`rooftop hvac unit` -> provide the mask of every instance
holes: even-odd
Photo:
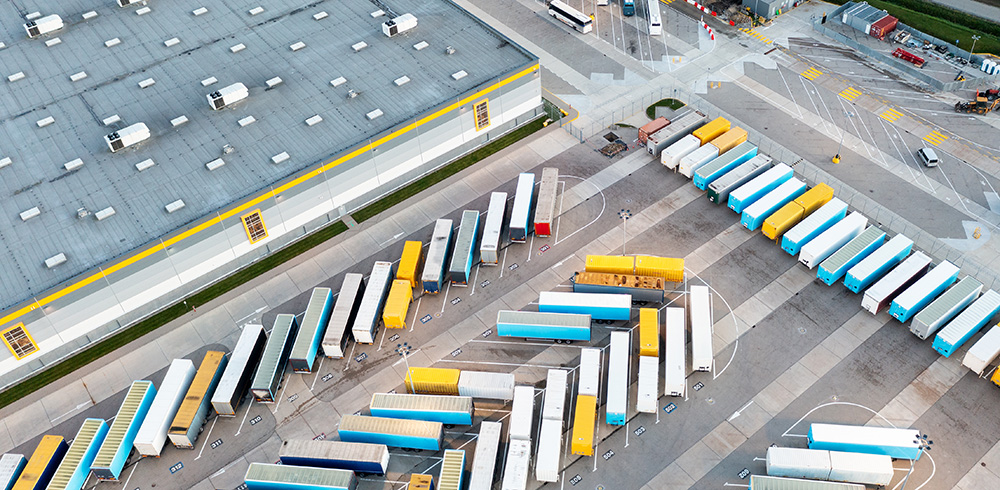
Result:
[[[63,21],[59,15],[53,14],[38,19],[30,21],[24,24],[24,27],[30,39],[36,38],[42,35],[56,31],[64,27]]]
[[[143,3],[144,3],[144,0],[117,0],[117,4],[118,3],[120,7],[124,7],[136,4]]]
[[[220,110],[236,102],[244,99],[249,96],[248,88],[243,84],[238,82],[206,95],[212,110]]]
[[[398,34],[411,30],[417,26],[417,18],[411,14],[407,13],[389,20],[382,24],[383,33],[388,37],[392,37]]]
[[[116,152],[130,146],[135,145],[149,138],[151,134],[148,128],[145,124],[140,122],[131,125],[127,127],[109,134],[105,136],[105,140],[112,152]]]

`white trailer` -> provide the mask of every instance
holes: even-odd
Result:
[[[506,216],[507,204],[507,193],[501,192],[493,192],[490,199],[481,242],[480,247],[480,254],[483,265],[490,266],[495,266],[499,264],[499,257],[500,239]]]
[[[524,440],[514,440],[510,442],[507,454],[501,490],[525,490],[530,469],[529,469],[531,454],[531,445],[530,441]]]
[[[629,331],[612,331],[610,338],[609,370],[607,385],[606,424],[611,425],[624,425],[627,411],[628,389],[630,382],[629,372],[630,362],[631,340]]]
[[[793,256],[797,255],[803,246],[837,223],[846,216],[847,204],[838,198],[834,197],[814,212],[803,219],[782,236],[782,248]]]
[[[636,411],[646,413],[655,413],[657,408],[657,403],[659,396],[658,382],[659,374],[659,361],[658,357],[646,356],[640,356],[639,359]]]
[[[510,441],[521,440],[530,442],[534,408],[535,395],[533,386],[520,385],[515,387],[510,418],[510,423],[508,429],[508,438]]]
[[[521,173],[518,178],[513,205],[509,222],[509,237],[512,242],[522,243],[526,242],[529,229],[529,219],[532,206],[534,187],[534,179],[535,177],[533,173]]]
[[[766,451],[766,471],[768,475],[793,478],[804,478],[820,480],[828,480],[830,472],[830,460],[829,455],[830,451],[795,448],[788,448],[771,446]]]
[[[925,339],[934,333],[977,298],[984,287],[982,283],[970,276],[967,276],[949,289],[914,316],[910,328],[911,332],[920,338]]]
[[[561,463],[563,426],[562,428],[562,420],[543,419],[540,427],[535,470],[535,476],[538,481],[545,482],[558,482]]]
[[[106,135],[105,140],[112,153],[137,144],[151,137],[150,131],[146,124],[140,122],[131,125],[119,130]]]
[[[693,135],[687,135],[682,138],[662,151],[661,156],[661,163],[669,169],[675,170],[681,159],[700,147],[701,143],[700,139]]]
[[[777,447],[773,446],[768,448],[766,458],[766,470],[768,475],[793,478],[805,478],[830,481],[851,482],[873,485],[889,485],[894,474],[891,456],[849,452]]]
[[[882,455],[837,451],[829,451],[831,466],[829,481],[850,482],[885,486],[890,483],[895,473],[892,464],[892,457]]]
[[[381,316],[381,312],[393,278],[393,263],[384,261],[375,261],[372,271],[359,308],[358,313],[352,328],[352,332],[356,342],[366,344],[373,344],[378,331],[378,327]]]
[[[460,396],[502,400],[512,400],[514,395],[515,375],[511,373],[506,373],[471,371],[462,370],[459,377],[458,386],[458,392]]]
[[[600,359],[601,353],[600,349],[594,348],[582,348],[579,373],[579,377],[578,394],[598,397],[599,393],[599,386],[601,362]]]
[[[712,371],[714,350],[713,349],[713,332],[711,296],[708,286],[691,286],[689,294],[690,300],[689,307],[691,319],[692,351],[692,369],[696,371],[703,371],[708,372]]]
[[[542,419],[547,419],[563,421],[565,414],[565,403],[567,392],[568,371],[561,369],[549,369],[547,377],[542,410]]]
[[[187,359],[174,359],[169,368],[135,438],[133,445],[141,457],[159,457],[167,439],[167,433],[196,373],[196,369],[192,361]]]
[[[502,422],[482,421],[479,435],[476,441],[476,445],[468,490],[491,490],[495,473],[498,450],[502,429]]]
[[[331,315],[329,324],[321,345],[324,353],[329,358],[339,359],[344,357],[346,346],[350,336],[351,327],[355,320],[364,294],[365,286],[363,275],[358,273],[346,273],[343,282]]]
[[[666,324],[665,351],[665,382],[664,395],[669,396],[684,396],[686,384],[686,339],[685,312],[683,308],[675,307],[667,307],[665,313]]]
[[[209,105],[212,110],[220,110],[244,99],[248,98],[249,94],[248,88],[242,83],[238,82],[206,95]]]
[[[799,256],[799,262],[811,269],[818,265],[851,240],[861,234],[867,226],[868,218],[858,212],[852,212],[843,219],[812,240],[802,247]]]
[[[686,177],[691,178],[694,171],[714,159],[719,157],[719,149],[709,142],[680,159],[677,171]]]
[[[1000,354],[1000,326],[994,325],[991,329],[972,346],[967,352],[962,364],[981,376],[986,369]]]
[[[945,357],[949,357],[969,339],[975,334],[1000,311],[1000,295],[991,289],[987,291],[941,330],[932,343],[932,347]]]
[[[917,251],[902,263],[887,274],[865,291],[862,301],[862,308],[874,314],[887,307],[894,297],[915,282],[929,267],[931,259],[921,252]]]

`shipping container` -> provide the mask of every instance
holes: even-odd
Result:
[[[938,264],[911,286],[905,290],[891,302],[889,313],[903,324],[920,310],[921,310],[953,283],[957,278],[960,269],[946,260]],[[927,336],[934,332],[927,332]],[[937,328],[941,327],[940,323]]]
[[[727,202],[731,192],[770,169],[772,160],[769,156],[759,154],[730,171],[719,177],[707,185],[707,196],[710,201],[714,203]]]
[[[370,411],[372,416],[378,417],[433,421],[451,425],[471,425],[473,417],[473,398],[464,396],[382,393],[374,393],[370,403]]]
[[[5,453],[0,459],[0,490],[11,490],[21,474],[25,467],[27,460],[22,454]]]
[[[556,208],[558,193],[559,172],[557,168],[551,167],[545,167],[542,170],[534,219],[534,231],[537,237],[549,237],[553,232],[553,228],[557,213]]]
[[[1000,386],[1000,369],[995,369],[990,379],[991,382],[998,386]]]
[[[592,456],[594,451],[594,437],[596,420],[597,404],[597,397],[592,395],[579,394],[576,399],[576,403],[572,433],[571,450],[572,455]]]
[[[773,190],[765,195],[755,202],[745,208],[741,216],[741,222],[745,228],[751,231],[755,231],[764,223],[765,219],[787,203],[791,201],[806,191],[806,184],[795,177],[781,184]]]
[[[549,369],[547,375],[546,384],[541,415],[542,419],[548,419],[557,420],[561,423],[565,417],[565,403],[568,390],[568,371],[560,369]]]
[[[630,382],[630,369],[631,341],[629,331],[612,331],[610,338],[608,375],[607,386],[606,423],[610,425],[624,425],[627,413],[628,389]]]
[[[697,285],[690,287],[689,296],[689,303],[692,343],[692,370],[697,371],[712,372],[714,350],[712,345],[713,341],[713,329],[711,295],[709,287]]]
[[[810,215],[818,209],[830,201],[833,197],[834,192],[832,188],[824,183],[819,183],[797,198],[794,201],[803,208],[804,216]]]
[[[727,131],[731,128],[731,123],[726,118],[718,117],[717,118],[693,131],[692,135],[698,137],[702,145],[706,144]]]
[[[635,274],[635,256],[587,255],[585,262],[585,271],[588,272],[631,275]]]
[[[864,485],[846,483],[796,479],[759,475],[750,475],[750,481],[749,490],[867,490]]]
[[[132,451],[135,437],[150,408],[156,394],[156,390],[152,382],[143,380],[133,382],[122,403],[109,429],[107,434],[96,455],[91,467],[95,477],[99,480],[105,480],[118,481],[122,470]]]
[[[510,443],[508,449],[501,487],[501,490],[526,490],[528,476],[530,471],[531,445],[530,441],[522,440],[515,440]]]
[[[352,327],[352,334],[356,342],[362,344],[373,344],[377,335],[381,318],[381,313],[385,303],[393,277],[393,263],[384,261],[375,261],[358,312]]]
[[[329,322],[334,304],[332,290],[328,288],[314,288],[312,293],[289,355],[289,364],[294,372],[311,373],[315,359]]]
[[[267,336],[262,325],[249,324],[244,326],[217,388],[211,399],[212,406],[217,415],[230,417],[235,416],[244,396],[248,391],[267,342]]]
[[[766,472],[770,476],[797,478],[805,478],[830,481],[851,482],[873,485],[888,485],[894,474],[892,460],[889,456],[873,454],[794,448],[785,448],[772,446],[767,449],[766,462]]]
[[[565,313],[590,315],[592,319],[601,320],[629,320],[631,316],[632,299],[630,295],[623,294],[578,293],[569,292],[543,291],[539,293],[538,310],[544,313]]]
[[[382,316],[383,322],[386,328],[405,329],[409,306],[412,300],[412,289],[408,281],[398,279],[393,281],[386,301]]]
[[[632,296],[634,301],[640,301],[661,303],[664,301],[665,289],[664,279],[659,277],[642,276],[627,274],[616,274],[589,272],[577,272],[573,279],[573,291],[579,293],[627,294]],[[683,267],[680,273],[683,274]]]
[[[918,250],[910,256],[897,267],[887,274],[866,290],[862,302],[862,308],[874,314],[889,306],[890,302],[900,293],[919,279],[928,269],[931,262],[930,258]]]
[[[476,445],[468,490],[492,490],[496,468],[497,457],[502,429],[502,422],[482,421]]]
[[[780,242],[780,237],[793,226],[803,219],[809,216],[833,198],[833,190],[825,184],[821,183],[808,190],[766,219],[763,228],[763,234],[769,238]]]
[[[421,474],[412,474],[408,486],[405,490],[435,490],[433,477],[431,475]]]
[[[812,270],[849,242],[859,236],[867,228],[868,218],[859,212],[853,212],[801,247],[798,261]]]
[[[679,164],[681,159],[685,157],[702,146],[699,139],[692,135],[687,135],[677,141],[669,146],[662,150],[660,157],[661,164],[671,170],[675,170]]]
[[[451,245],[453,230],[453,221],[449,219],[438,219],[435,224],[428,250],[421,278],[423,292],[437,294],[442,290],[447,275],[445,266]]]
[[[743,142],[732,148],[695,171],[693,177],[694,185],[699,189],[706,190],[710,184],[732,170],[746,162],[757,156],[758,149],[756,145],[748,142]]]
[[[535,472],[536,480],[543,482],[557,482],[559,478],[559,471],[561,467],[562,441],[562,420],[543,419],[540,425]]]
[[[869,35],[871,25],[887,16],[887,12],[870,5],[866,2],[860,2],[849,8],[844,11],[841,19],[843,23]]]
[[[693,172],[711,161],[719,157],[718,149],[714,145],[706,144],[688,154],[681,158],[677,167],[677,171],[686,177],[690,178]]]
[[[45,490],[56,470],[69,448],[63,437],[54,435],[44,435],[26,464],[12,490]]]
[[[339,359],[344,357],[346,346],[350,337],[349,332],[356,318],[364,294],[365,286],[363,275],[356,273],[346,273],[342,285],[330,317],[330,322],[322,343],[324,354],[329,358]]]
[[[516,187],[515,196],[509,223],[509,237],[512,242],[523,243],[527,241],[527,237],[529,230],[529,219],[533,201],[534,183],[535,175],[532,173],[521,173],[519,175]]]
[[[264,403],[272,403],[276,400],[278,390],[281,385],[283,376],[291,345],[291,341],[297,329],[297,321],[295,316],[290,314],[278,314],[275,320],[253,379],[250,386],[253,395],[256,401]]]
[[[279,461],[284,465],[328,468],[348,470],[360,473],[377,474],[382,475],[386,473],[390,457],[387,445],[321,440],[284,440],[279,450]]]
[[[410,367],[404,381],[406,389],[409,393],[416,394],[451,395],[459,395],[459,390],[458,386],[461,371],[457,369],[418,367],[414,368]]]
[[[250,464],[244,479],[247,490],[356,490],[358,483],[357,476],[350,470],[259,463],[254,462]]]
[[[659,277],[670,282],[682,282],[684,279],[684,267],[685,263],[683,258],[660,257],[656,256],[638,255],[635,260],[635,268],[637,276]]]
[[[455,244],[455,248],[449,269],[450,278],[453,285],[467,286],[471,276],[471,271],[474,261],[476,246],[476,239],[479,233],[480,212],[475,210],[465,210],[460,221],[459,229]]]
[[[837,198],[833,198],[812,214],[805,218],[785,233],[782,237],[782,249],[793,256],[798,255],[803,246],[830,228],[846,216],[847,206],[843,201]]]
[[[399,265],[397,269],[396,276],[396,280],[406,280],[412,289],[418,286],[422,270],[423,262],[423,245],[421,241],[405,241]]]
[[[852,452],[830,451],[831,470],[829,480],[840,482],[850,482],[885,486],[889,484],[893,477],[895,471],[892,465],[892,458],[888,456]]]
[[[880,20],[872,24],[869,30],[870,35],[884,41],[885,36],[896,28],[898,24],[898,19],[890,15],[887,15]]]
[[[704,125],[707,121],[707,116],[701,112],[692,110],[687,112],[682,115],[671,120],[670,125],[650,135],[647,141],[646,146],[647,152],[655,157],[659,157],[662,151],[682,138],[688,135],[694,130]]]
[[[686,383],[686,339],[685,312],[683,308],[675,307],[666,307],[665,312],[665,384],[664,395],[669,396],[684,396]]]
[[[747,142],[748,133],[744,128],[734,127],[715,138],[711,140],[708,144],[715,146],[718,150],[720,156],[728,152],[743,143]]]
[[[983,284],[970,276],[966,276],[943,294],[918,312],[913,318],[910,328],[911,332],[920,338],[925,339],[933,334],[941,327],[976,299],[979,295],[983,288]]]
[[[518,337],[528,339],[572,340],[589,341],[591,333],[591,316],[586,314],[572,314],[501,310],[497,314],[497,335],[503,337]]]
[[[731,191],[728,197],[727,206],[737,213],[742,214],[745,209],[787,181],[793,178],[793,171],[789,166],[783,163],[779,163],[746,183]]]
[[[601,350],[596,348],[582,348],[581,351],[578,388],[578,393],[583,395],[598,396],[600,391],[600,386],[601,354]]]
[[[338,433],[342,441],[375,444],[382,444],[392,447],[437,451],[441,449],[441,444],[443,436],[443,426],[440,422],[363,416],[350,414],[342,417],[341,421],[338,427]]]
[[[168,437],[175,447],[185,449],[193,449],[201,431],[210,413],[211,399],[218,384],[227,363],[227,355],[220,351],[207,351],[193,380],[170,426]]]
[[[808,444],[810,449],[823,449],[833,451],[855,452],[869,454],[882,454],[897,459],[918,460],[923,452],[919,431],[915,429],[888,428],[871,426],[856,426],[812,423],[808,432]]]
[[[1000,309],[1000,294],[988,289],[984,294],[965,309],[938,333],[932,345],[941,355],[948,357],[984,326],[994,318]]]
[[[659,310],[656,308],[640,308],[639,321],[639,352],[640,356],[650,356],[659,358]]]
[[[100,447],[107,435],[109,428],[105,421],[99,418],[88,418],[84,421],[51,478],[46,490],[81,490],[90,474],[92,464]]]
[[[515,375],[511,373],[485,372],[463,370],[459,376],[458,387],[459,396],[500,400],[512,400],[515,381]]]
[[[858,293],[866,289],[890,270],[899,264],[908,256],[912,249],[913,241],[902,234],[898,234],[861,261],[849,269],[844,280],[845,286],[853,292]]]
[[[659,357],[640,356],[639,359],[636,408],[637,412],[652,413],[656,413],[659,394],[658,382],[659,376]]]
[[[963,360],[963,365],[967,367],[981,377],[986,368],[1000,355],[1000,326],[994,325],[990,330],[977,341],[967,352]]]
[[[876,226],[870,226],[863,232],[835,252],[820,264],[817,273],[818,278],[828,285],[832,285],[843,277],[847,271],[883,245],[886,234]]]
[[[499,265],[499,258],[500,240],[505,222],[507,210],[507,193],[501,192],[492,192],[483,230],[483,234],[480,246],[480,253],[482,265],[493,266]]]
[[[640,127],[638,131],[638,140],[640,144],[645,145],[649,135],[653,134],[663,128],[667,127],[671,123],[666,118],[661,116]]]
[[[185,359],[174,359],[168,369],[146,416],[142,423],[133,443],[135,448],[142,457],[159,457],[167,439],[167,433],[174,418],[194,378],[197,371],[192,361]]]
[[[533,386],[521,385],[516,386],[509,419],[508,436],[509,441],[521,440],[530,442],[532,438],[532,428],[534,415],[535,392]]]
[[[438,490],[461,490],[463,482],[465,459],[465,450],[445,449],[438,480]]]

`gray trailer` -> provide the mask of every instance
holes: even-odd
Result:
[[[646,147],[648,153],[658,158],[662,150],[679,140],[704,124],[708,121],[708,117],[699,111],[691,110],[671,120],[671,124],[649,136]]]
[[[344,357],[346,345],[350,337],[350,330],[356,318],[365,290],[365,282],[362,274],[354,273],[347,273],[344,278],[338,297],[333,310],[327,330],[322,342],[323,353],[329,358],[339,359]]]

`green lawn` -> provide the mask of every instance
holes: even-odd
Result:
[[[347,230],[343,222],[337,221],[244,268],[197,293],[106,339],[19,383],[0,393],[0,409],[26,396],[88,364],[182,316],[192,307],[197,308],[249,281],[266,273],[314,247]],[[459,159],[417,180],[394,193],[352,214],[356,221],[361,222],[378,214],[534,133],[544,127],[544,118],[539,118],[505,135]]]
[[[649,119],[655,119],[655,111],[657,107],[668,107],[673,110],[676,110],[680,108],[685,106],[685,103],[675,99],[671,98],[667,98],[656,102],[648,107],[646,110],[646,114]]]

